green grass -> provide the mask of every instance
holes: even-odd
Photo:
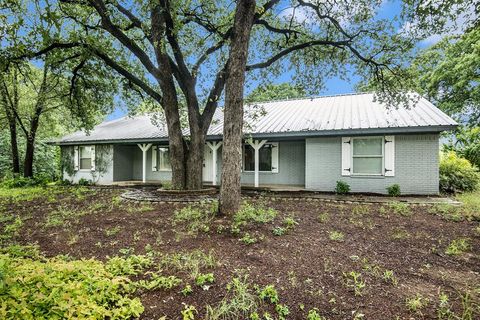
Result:
[[[451,241],[445,252],[446,254],[451,255],[459,255],[466,252],[470,250],[471,246],[470,243],[470,239],[466,238],[458,238],[460,239],[455,239]]]
[[[473,192],[468,193],[460,194],[456,197],[458,201],[462,202],[461,211],[465,218],[469,220],[473,220],[480,221],[480,189]]]
[[[329,234],[329,239],[333,241],[343,241],[344,239],[344,234],[342,232],[336,231],[330,231]]]
[[[63,192],[65,190],[63,187],[53,186],[47,187],[35,186],[30,187],[10,188],[0,187],[0,202],[7,201],[17,202],[30,201],[43,197],[49,200],[54,200],[56,195]]]

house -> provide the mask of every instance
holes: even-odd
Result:
[[[454,129],[457,123],[424,98],[417,96],[420,100],[409,107],[388,108],[374,99],[373,94],[366,93],[269,102],[246,107],[246,123],[241,184],[257,186],[294,186],[315,191],[333,191],[337,181],[346,181],[354,192],[385,193],[387,187],[393,184],[399,184],[403,194],[437,194],[439,190],[439,135],[442,131]],[[153,124],[149,116],[125,117],[98,125],[88,134],[80,131],[64,137],[58,143],[62,149],[64,168],[64,178],[77,182],[82,178],[94,181],[99,184],[111,184],[124,181],[141,181],[145,182],[164,181],[171,179],[169,159],[168,139],[165,126]],[[219,184],[221,170],[222,110],[218,108],[209,131],[205,150],[203,178],[206,184]]]

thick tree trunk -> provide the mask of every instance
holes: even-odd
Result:
[[[33,137],[28,137],[26,141],[26,148],[24,162],[24,177],[33,177],[33,165],[34,157],[35,145],[35,141]]]
[[[245,70],[248,54],[248,47],[253,20],[255,11],[255,0],[245,0],[243,1],[237,1],[237,6],[235,16],[233,35],[230,50],[230,54],[227,69],[227,75],[225,91],[225,101],[224,118],[223,139],[222,166],[220,200],[219,210],[221,214],[232,214],[239,210],[241,202],[241,189],[240,182],[242,155],[243,115],[243,99],[245,76]]]
[[[197,190],[202,188],[203,184],[203,161],[205,141],[206,136],[199,131],[193,134],[190,141],[187,159],[186,188],[192,190]]]

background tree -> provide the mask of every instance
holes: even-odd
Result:
[[[256,88],[245,98],[248,103],[255,102],[261,102],[277,100],[288,99],[303,98],[307,96],[306,90],[300,85],[296,85],[289,83],[282,83],[278,84],[265,84],[261,85]]]

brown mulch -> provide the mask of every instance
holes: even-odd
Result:
[[[136,203],[125,203],[111,210],[101,208],[58,227],[44,227],[47,214],[61,206],[81,211],[89,208],[95,203],[109,204],[123,191],[103,189],[81,199],[61,194],[54,203],[39,199],[24,203],[7,203],[5,209],[26,218],[21,234],[14,241],[21,243],[38,243],[45,256],[67,254],[76,258],[97,258],[102,260],[118,254],[121,248],[133,248],[136,254],[143,254],[147,244],[163,254],[200,249],[206,252],[212,250],[220,265],[209,271],[215,274],[215,282],[209,290],[203,290],[191,282],[194,293],[185,297],[179,292],[182,287],[168,291],[157,290],[141,293],[140,297],[145,308],[142,319],[157,319],[165,315],[169,319],[180,319],[183,303],[195,306],[202,318],[206,305],[216,305],[226,294],[226,285],[239,273],[248,273],[250,282],[261,286],[272,284],[279,290],[280,302],[289,306],[290,312],[288,319],[305,319],[309,309],[316,308],[328,319],[352,319],[355,314],[364,314],[366,319],[437,319],[438,297],[441,292],[449,294],[454,311],[460,312],[461,304],[459,293],[480,288],[480,237],[475,230],[479,223],[469,221],[453,222],[427,212],[429,207],[411,206],[412,214],[405,216],[395,213],[389,206],[348,204],[332,204],[318,201],[285,199],[267,200],[268,205],[280,213],[272,223],[249,226],[239,235],[233,235],[227,230],[220,232],[221,226],[230,226],[228,217],[219,218],[213,222],[208,233],[201,232],[196,235],[183,234],[181,226],[172,226],[173,212],[186,205],[180,203],[170,204],[151,203],[152,209],[141,213],[135,210]],[[451,241],[459,238],[470,238],[471,248],[469,252],[456,256],[445,255],[445,250]],[[346,285],[344,274],[352,271],[361,273],[366,286],[361,295],[355,295],[352,289]],[[418,313],[407,309],[405,301],[418,293],[429,299],[429,305]],[[281,225],[284,217],[294,217],[299,224],[282,236],[274,236],[271,229]],[[392,270],[398,279],[398,286],[387,282],[382,277],[385,270]],[[239,240],[246,232],[260,240],[248,246]],[[330,231],[338,231],[344,234],[343,242],[330,240]],[[120,226],[117,234],[108,236],[105,231]],[[319,218],[320,213],[327,213],[329,218],[323,223]],[[478,307],[478,294],[471,297]],[[365,270],[367,266],[374,266],[376,271]],[[176,272],[164,270],[169,275]],[[359,205],[368,209],[358,210]]]

